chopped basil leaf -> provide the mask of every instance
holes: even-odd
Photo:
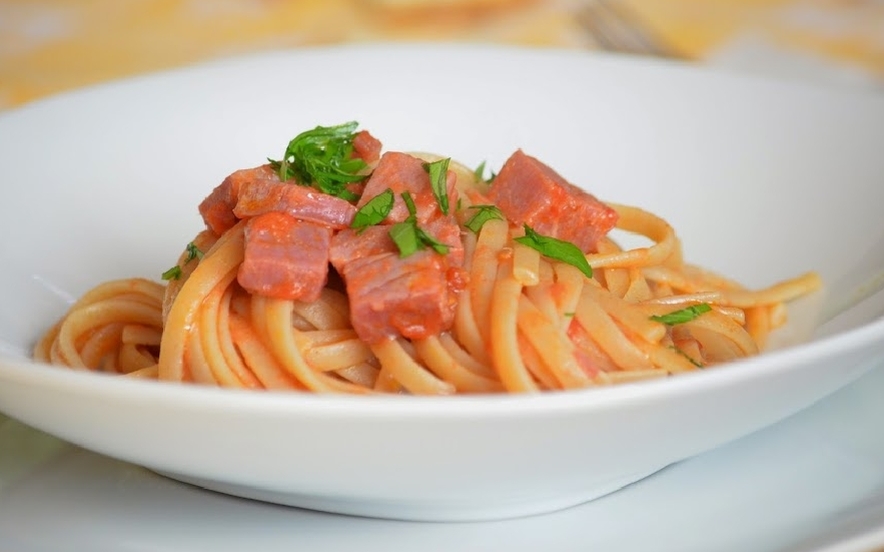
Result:
[[[186,246],[186,251],[187,255],[184,260],[184,265],[195,259],[203,259],[204,254],[196,245],[195,243],[191,241]],[[178,280],[182,275],[182,269],[180,265],[176,265],[163,272],[161,276],[163,280]]]
[[[393,191],[389,188],[374,197],[366,203],[356,213],[351,224],[351,228],[360,230],[380,223],[389,215],[394,205],[395,197]]]
[[[408,220],[394,224],[389,231],[389,235],[400,251],[400,257],[403,258],[415,253],[420,247],[420,237],[418,236],[417,227],[415,222],[410,216]]]
[[[702,314],[711,310],[711,306],[706,303],[700,303],[662,315],[654,315],[650,317],[653,320],[668,325],[672,325],[684,323],[692,321]]]
[[[585,255],[577,246],[572,243],[547,236],[540,235],[526,224],[524,226],[525,236],[514,238],[514,241],[532,248],[538,251],[542,254],[553,259],[561,261],[576,267],[588,277],[592,277],[592,269],[587,260]]]
[[[360,173],[368,166],[363,160],[352,156],[353,150],[353,141],[358,123],[354,121],[331,127],[318,126],[313,129],[301,133],[290,141],[281,160],[268,159],[282,181],[293,179],[298,183],[304,185],[312,185],[322,192],[349,200],[359,199],[357,195],[347,189],[347,185],[364,180],[368,176]]]
[[[447,189],[447,175],[450,158],[444,158],[431,163],[424,163],[423,167],[429,174],[431,187],[438,203],[443,214],[449,214],[449,201]]]
[[[468,208],[476,210],[476,212],[465,224],[466,227],[474,233],[478,234],[484,224],[488,221],[493,219],[504,220],[505,218],[499,208],[494,205],[474,205]]]
[[[389,231],[389,235],[399,249],[401,258],[406,257],[425,247],[430,247],[439,254],[447,254],[449,250],[448,246],[440,242],[418,227],[416,213],[416,207],[410,194],[406,191],[400,194],[410,215],[403,221],[393,225]]]
[[[196,246],[194,242],[189,242],[186,247],[187,255],[185,263],[189,262],[195,259],[203,259],[204,253]]]
[[[163,280],[179,280],[182,274],[182,270],[180,266],[176,265],[163,272],[161,276]]]
[[[695,366],[699,368],[704,368],[704,365],[694,359],[683,350],[673,345],[669,347],[691,362]]]
[[[483,160],[477,167],[474,172],[474,175],[477,180],[488,183],[488,184],[492,183],[496,176],[492,170],[490,175],[486,180],[485,176],[486,165],[486,161]]]
[[[441,242],[440,242],[428,234],[422,229],[415,224],[417,234],[422,244],[431,248],[437,253],[442,254],[447,254],[449,251],[449,247]]]
[[[405,204],[410,216],[408,217],[416,220],[416,206],[411,195],[408,191],[405,191],[400,194]]]

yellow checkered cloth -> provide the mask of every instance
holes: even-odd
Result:
[[[743,70],[838,84],[879,89],[884,78],[884,0],[335,0],[0,0],[0,108],[7,108],[65,90],[140,73],[181,66],[228,55],[308,45],[389,40],[425,40],[487,42],[545,47],[620,49],[603,32],[607,17],[592,14],[590,7],[614,7],[621,17],[616,24],[639,30],[665,48],[664,54]]]

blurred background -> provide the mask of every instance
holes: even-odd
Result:
[[[0,109],[7,109],[45,96],[104,81],[228,56],[282,48],[376,41],[459,41],[615,51],[637,55],[669,57],[741,71],[860,89],[884,91],[884,0],[142,0],[0,0]]]

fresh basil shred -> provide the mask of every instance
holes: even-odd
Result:
[[[697,361],[689,355],[683,350],[673,345],[669,347],[679,354],[684,357],[692,364],[698,368],[704,368],[703,364]]]
[[[389,235],[399,250],[400,258],[404,258],[425,247],[429,247],[439,254],[447,254],[449,250],[448,246],[440,242],[428,234],[417,225],[416,207],[410,193],[406,191],[401,194],[403,200],[409,213],[408,217],[403,221],[392,225],[389,231]]]
[[[429,163],[424,163],[423,166],[428,173],[432,190],[442,213],[447,215],[449,212],[449,202],[447,186],[447,175],[450,158],[445,158]]]
[[[186,246],[187,255],[184,260],[184,265],[195,259],[203,259],[204,254],[196,245],[192,240]],[[182,269],[180,265],[175,265],[161,274],[161,278],[167,281],[180,279],[182,275]]]
[[[301,133],[289,142],[282,159],[276,160],[268,159],[271,165],[278,173],[280,180],[285,181],[293,179],[299,184],[313,186],[322,192],[348,200],[355,200],[359,197],[348,189],[348,185],[363,181],[367,176],[364,172],[368,165],[361,159],[353,156],[353,142],[359,122],[352,121],[340,125],[328,127],[320,126]]]
[[[689,322],[695,319],[701,315],[711,310],[711,306],[706,303],[700,303],[662,315],[653,315],[649,317],[653,320],[668,325],[674,325]]]
[[[581,270],[586,276],[591,278],[593,274],[592,269],[588,262],[584,253],[573,243],[548,236],[541,235],[524,223],[525,236],[514,238],[514,241],[535,249],[545,256],[571,265]]]
[[[364,204],[355,214],[351,224],[351,228],[359,230],[381,223],[391,212],[395,202],[395,196],[392,189],[388,188],[374,197]]]
[[[468,206],[468,209],[477,211],[466,221],[465,226],[474,233],[478,235],[484,224],[490,220],[505,220],[504,215],[497,206],[488,204]]]
[[[161,278],[167,281],[180,279],[182,274],[182,270],[180,266],[176,265],[162,273]]]
[[[187,254],[188,254],[185,260],[185,263],[189,262],[195,259],[203,259],[204,253],[198,248],[194,242],[189,242],[186,247]]]
[[[476,168],[473,173],[476,179],[476,180],[490,184],[492,183],[496,176],[496,174],[492,171],[490,172],[490,176],[486,178],[485,176],[486,168],[486,161],[483,160]]]

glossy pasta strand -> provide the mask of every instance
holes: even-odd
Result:
[[[525,234],[524,224],[492,216],[480,227],[465,227],[479,206],[486,206],[495,192],[464,166],[452,161],[449,167],[458,176],[455,186],[463,204],[454,212],[463,246],[463,283],[457,283],[452,326],[438,334],[411,340],[400,337],[371,343],[361,340],[350,317],[350,300],[335,273],[314,302],[280,299],[250,293],[238,282],[244,259],[246,218],[217,236],[210,230],[200,231],[178,259],[179,277],[162,284],[138,277],[104,282],[87,291],[34,345],[34,358],[80,370],[106,371],[131,377],[235,387],[328,393],[397,393],[431,395],[462,393],[528,393],[627,383],[682,373],[758,354],[774,330],[787,320],[785,303],[822,287],[818,274],[809,273],[751,290],[724,276],[684,262],[682,245],[671,225],[659,216],[634,206],[610,204],[617,216],[617,231],[642,236],[650,245],[625,249],[604,235],[585,257],[594,272],[589,278],[578,268],[513,239]],[[710,309],[691,320],[669,324],[651,318],[696,305],[709,305]],[[441,157],[423,153],[420,158],[435,161]]]

